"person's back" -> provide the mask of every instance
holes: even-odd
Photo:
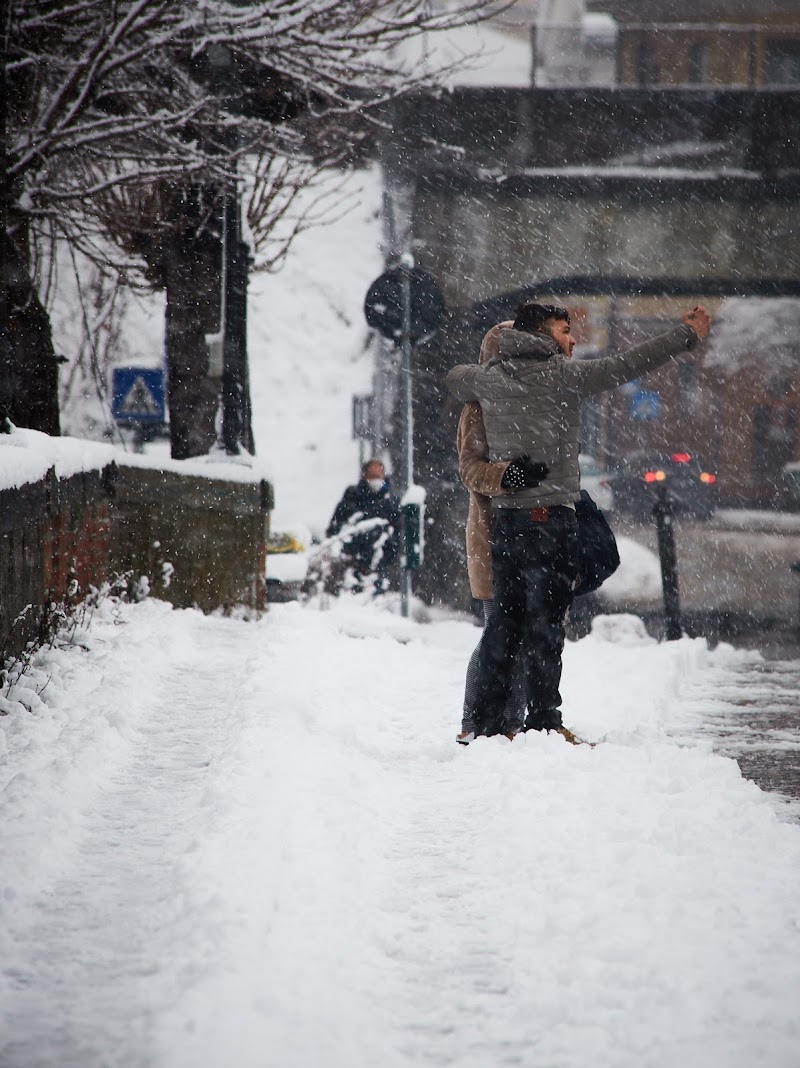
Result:
[[[565,370],[567,360],[552,337],[541,332],[531,333],[510,329],[501,333],[499,356],[488,363],[476,391],[483,415],[491,461],[507,461],[521,455],[534,455],[549,467],[548,477],[536,488],[493,500],[494,508],[521,506],[523,492],[526,506],[570,503],[577,499],[579,492],[577,460],[580,429],[580,394],[569,382]]]
[[[465,365],[452,369],[447,378],[448,389],[460,400],[480,402],[492,461],[506,461],[527,453],[546,463],[549,469],[548,478],[539,486],[493,500],[493,506],[499,509],[573,504],[579,497],[580,404],[583,398],[643,375],[696,344],[698,333],[685,315],[683,324],[621,354],[590,361],[573,361],[569,317],[567,311],[552,305],[522,305],[513,328],[501,332],[499,354],[483,366]],[[526,320],[525,311],[533,309]]]

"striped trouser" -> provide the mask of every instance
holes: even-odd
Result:
[[[515,726],[521,729],[524,723],[526,708],[524,673],[522,669],[522,658],[517,656],[511,666],[512,676],[511,686],[506,711],[506,715],[510,726]],[[472,731],[474,726],[473,722],[479,653],[481,646],[481,640],[479,640],[470,658],[467,669],[462,725],[462,731]],[[491,617],[494,607],[494,599],[489,599],[481,601],[484,615],[484,627]]]

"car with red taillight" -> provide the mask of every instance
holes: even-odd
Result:
[[[674,514],[688,516],[698,519],[708,519],[716,509],[719,491],[717,476],[713,468],[697,455],[683,448],[668,452],[651,452],[641,451],[631,454],[620,462],[613,481],[616,508],[640,518],[648,518],[658,497],[658,488],[663,486],[672,504]]]

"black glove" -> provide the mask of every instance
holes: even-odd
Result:
[[[501,482],[503,488],[511,490],[518,490],[526,488],[534,488],[540,485],[550,472],[547,464],[537,461],[531,461],[528,455],[524,454],[510,462],[503,475]]]

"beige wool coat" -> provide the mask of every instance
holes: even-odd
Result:
[[[509,462],[489,462],[489,450],[481,408],[476,401],[463,406],[457,429],[457,447],[461,480],[469,491],[469,506],[466,530],[466,548],[468,575],[472,596],[481,600],[491,599],[494,595],[491,550],[492,520],[491,497],[507,492],[501,487],[501,480]],[[501,323],[491,328],[483,338],[478,362],[483,363],[499,354],[500,330],[514,326],[511,321]]]

